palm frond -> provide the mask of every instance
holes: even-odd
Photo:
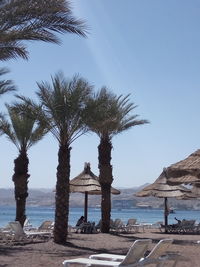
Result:
[[[0,127],[0,131],[8,137],[11,142],[15,144],[19,151],[23,149],[27,150],[34,144],[43,138],[43,136],[47,133],[47,129],[43,125],[38,122],[37,118],[32,112],[32,108],[31,110],[30,105],[24,104],[18,104],[16,103],[11,106],[11,105],[6,104],[10,121],[6,120],[2,116]]]
[[[0,9],[0,60],[4,60],[19,57],[26,59],[28,55],[26,48],[22,42],[29,40],[37,40],[45,42],[60,43],[60,39],[57,37],[57,33],[61,34],[66,33],[71,33],[86,37],[87,33],[87,28],[85,23],[83,20],[77,19],[73,16],[71,8],[68,0],[44,0],[40,1],[30,0],[6,0],[1,2]]]
[[[16,89],[16,87],[14,85],[12,80],[0,80],[0,95],[1,95],[8,92],[15,91]],[[8,73],[10,71],[6,68],[0,68],[0,76],[1,76]]]
[[[92,131],[96,133],[101,137],[106,136],[110,138],[115,135],[121,132],[129,129],[134,126],[144,124],[149,122],[146,120],[137,120],[138,115],[132,115],[131,113],[137,106],[132,102],[130,102],[130,95],[123,96],[123,95],[118,96],[114,94],[106,87],[102,87],[96,95],[88,101],[87,112],[85,116],[86,122]]]
[[[69,145],[80,136],[88,131],[88,127],[86,127],[83,118],[84,110],[86,106],[86,100],[91,93],[93,87],[84,79],[76,75],[71,79],[65,79],[62,73],[57,73],[56,75],[51,77],[51,83],[47,82],[37,82],[38,88],[37,95],[39,100],[40,106],[40,114],[38,118],[41,121],[41,115],[49,130],[58,141],[60,143],[67,141]],[[37,109],[37,104],[30,100],[22,96],[18,96],[20,99],[33,107],[33,109]]]
[[[18,144],[15,134],[12,129],[11,125],[7,119],[6,120],[6,116],[1,113],[0,120],[0,131],[1,135],[5,134],[8,139],[16,146],[18,150],[20,149],[18,145]]]

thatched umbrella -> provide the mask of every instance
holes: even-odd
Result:
[[[168,224],[168,217],[169,211],[167,203],[169,201],[166,199],[174,197],[177,198],[182,196],[187,193],[191,192],[190,189],[188,189],[182,186],[171,186],[167,184],[167,180],[165,172],[165,170],[163,170],[163,171],[159,177],[157,178],[155,182],[147,186],[140,191],[135,194],[136,196],[141,197],[145,197],[152,196],[160,198],[164,198],[164,216],[165,226],[169,225]]]
[[[189,184],[192,185],[191,193],[185,195],[182,199],[191,199],[200,198],[200,149],[190,155],[185,159],[178,162],[169,166],[166,170],[167,179],[167,183],[171,185]]]
[[[166,170],[168,181],[168,183],[173,184],[183,184],[181,183],[189,184],[193,184],[200,183],[200,149],[193,153],[183,160],[169,166]]]
[[[88,204],[88,194],[91,195],[101,195],[101,186],[99,182],[99,178],[91,171],[90,167],[90,163],[85,163],[84,170],[77,176],[70,181],[70,192],[75,193],[75,192],[84,193],[85,195],[84,214],[85,219],[87,222]],[[120,191],[112,187],[111,188],[111,193],[114,194],[120,194]]]

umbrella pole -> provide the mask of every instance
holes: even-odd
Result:
[[[169,225],[168,224],[168,202],[167,204],[168,201],[166,196],[164,199],[164,210],[165,208],[164,213],[164,218],[165,226]]]
[[[88,206],[88,192],[85,192],[85,203],[84,212],[85,222],[87,222]]]

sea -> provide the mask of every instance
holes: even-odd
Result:
[[[126,225],[128,219],[132,218],[136,218],[138,223],[155,223],[159,221],[164,221],[163,209],[132,208],[130,209],[112,209],[111,214],[112,219],[120,218]],[[54,217],[55,211],[54,207],[40,207],[27,207],[26,212],[27,217],[33,227],[37,227],[41,225],[42,222],[46,220],[50,220],[54,221]],[[198,224],[200,221],[200,210],[175,210],[174,213],[169,214],[168,221],[170,223],[176,223],[174,217],[175,217],[181,220],[184,219],[195,219]],[[0,227],[4,227],[11,221],[15,221],[15,207],[5,206],[0,206]],[[80,217],[84,213],[83,208],[70,208],[69,213],[69,225],[75,226],[76,222]],[[101,208],[88,208],[88,220],[93,222],[98,223],[101,217]]]

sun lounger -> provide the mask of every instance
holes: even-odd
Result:
[[[121,257],[121,262],[117,262],[116,260],[118,257],[118,260],[120,256],[119,255],[115,256],[112,256],[112,254],[110,254],[110,258],[108,256],[107,259],[116,259],[115,260],[116,261],[108,260],[99,260],[90,258],[88,259],[84,258],[80,258],[67,260],[64,261],[63,264],[65,267],[69,266],[71,264],[84,264],[88,266],[127,266],[131,264],[131,266],[136,262],[143,256],[147,249],[149,244],[151,243],[151,240],[147,239],[143,240],[136,240],[131,247],[128,252],[126,256],[123,257],[123,260]]]
[[[128,233],[133,232],[138,232],[138,228],[139,226],[137,223],[136,225],[137,219],[133,218],[129,218],[127,223],[126,226],[123,226],[122,229],[123,232],[130,232]]]
[[[33,229],[34,229],[28,218],[27,217],[24,223],[23,229],[27,231],[29,231]]]
[[[156,266],[164,266],[165,262],[171,258],[165,256],[166,253],[167,255],[167,250],[170,245],[172,244],[173,240],[171,239],[163,239],[165,240],[160,240],[159,242],[153,249],[148,256],[145,257],[140,259],[136,262],[135,261],[134,253],[134,249],[130,249],[126,256],[125,257],[121,262],[119,261],[107,260],[102,260],[86,258],[81,258],[66,260],[63,263],[64,267],[67,267],[71,265],[69,264],[80,264],[90,266],[129,266],[133,267],[144,266],[151,264],[156,264]]]
[[[24,231],[21,225],[18,221],[14,221],[16,222],[10,222],[9,224],[11,228],[14,235],[14,240],[19,241],[29,241],[34,239],[38,239],[39,238],[43,240],[45,239],[49,239],[51,237],[51,233],[47,232],[33,231]]]
[[[75,232],[78,233],[82,233],[89,234],[96,233],[95,222],[84,222],[86,223],[82,223],[81,225],[74,227],[75,228]]]
[[[42,223],[38,228],[38,231],[52,231],[54,226],[54,222],[49,220],[47,220],[43,222]]]
[[[110,225],[110,231],[116,232],[120,232],[124,230],[123,229],[125,226],[121,219],[117,219],[119,218],[115,219],[113,223],[111,224]]]
[[[132,263],[137,262],[143,257],[148,248],[152,241],[151,239],[142,239],[140,240],[136,240],[130,248],[127,254],[127,255],[109,254],[104,253],[98,254],[94,254],[89,257],[91,259],[109,260],[114,261],[122,261],[126,258],[128,254],[131,255],[132,261],[131,261]]]
[[[166,225],[161,225],[161,229],[165,229],[163,230],[167,233],[178,234],[194,234],[198,233],[198,228],[195,224],[195,220],[187,220],[183,219],[179,224],[173,224],[165,226]]]

